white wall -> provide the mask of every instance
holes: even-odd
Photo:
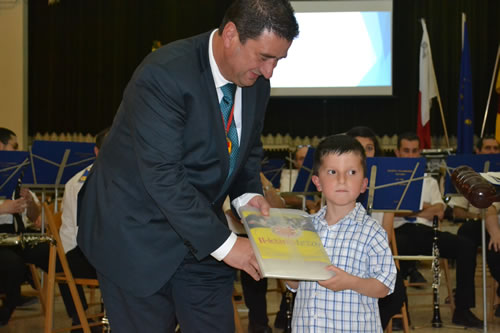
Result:
[[[0,114],[0,127],[5,127],[10,129],[16,133],[19,141],[20,149],[27,149],[27,107],[28,77],[27,73],[28,55],[28,21],[27,23],[28,0],[0,0]]]

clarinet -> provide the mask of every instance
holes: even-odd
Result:
[[[16,228],[17,228],[16,232],[19,234],[25,232],[25,228],[23,219],[21,214],[19,213],[14,213],[13,216],[14,223]],[[22,170],[19,178],[18,178],[16,186],[14,193],[14,198],[15,200],[21,198],[21,193],[20,195],[21,190],[22,180],[24,173]]]
[[[440,314],[439,294],[440,278],[441,274],[440,269],[440,258],[439,249],[437,244],[438,240],[438,217],[434,215],[433,222],[433,229],[434,233],[433,242],[432,254],[434,257],[432,264],[432,268],[433,280],[432,284],[433,296],[433,318],[431,322],[433,328],[438,328],[442,327],[442,322]]]
[[[285,295],[286,299],[286,326],[284,332],[285,333],[291,333],[292,331],[291,326],[292,328],[292,322],[293,302],[293,293],[289,290],[287,290]]]

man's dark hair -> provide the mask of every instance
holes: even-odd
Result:
[[[6,128],[0,128],[0,142],[2,142],[6,146],[11,138],[11,137],[15,137],[16,135],[14,132]]]
[[[110,127],[107,127],[96,134],[95,143],[97,148],[100,149],[104,141],[104,140],[110,129]]]
[[[488,134],[489,135],[485,135],[477,141],[476,146],[477,150],[481,150],[483,147],[484,140],[491,139],[495,140],[496,142],[496,137],[494,135]]]
[[[413,132],[406,132],[404,133],[403,133],[398,136],[397,147],[398,151],[400,149],[402,140],[414,141],[418,141],[419,143],[419,148],[420,146],[420,140],[417,134]]]
[[[357,126],[352,128],[346,132],[346,135],[353,137],[353,138],[358,137],[368,138],[373,142],[375,150],[375,156],[383,156],[383,152],[381,148],[380,147],[378,140],[375,133],[371,128],[364,126]]]
[[[343,134],[339,134],[330,136],[321,141],[315,150],[313,166],[313,174],[318,176],[319,169],[321,166],[324,157],[331,154],[340,155],[347,153],[351,153],[358,154],[360,157],[363,170],[363,174],[366,175],[366,156],[365,151],[361,143],[354,138],[350,136]]]
[[[298,36],[299,32],[298,24],[294,15],[294,11],[289,0],[235,0],[227,10],[218,30],[220,35],[226,25],[230,21],[234,23],[238,32],[240,41],[243,45],[248,39],[255,39],[260,36],[263,31],[267,30],[284,39],[291,41]]]

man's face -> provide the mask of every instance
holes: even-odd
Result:
[[[285,39],[278,37],[274,33],[267,31],[262,32],[260,36],[255,39],[247,39],[243,45],[240,41],[238,33],[233,23],[229,21],[224,30],[231,29],[224,40],[227,52],[226,57],[227,63],[225,77],[240,87],[252,86],[261,75],[267,79],[271,78],[273,71],[279,60],[286,57],[288,50],[292,43]]]
[[[476,150],[477,154],[495,154],[499,153],[499,147],[498,143],[495,139],[491,138],[489,139],[484,139],[483,142],[481,149],[482,150]]]
[[[417,140],[412,140],[402,139],[401,141],[400,148],[395,150],[396,157],[412,158],[416,158],[420,157],[419,141]]]
[[[308,151],[308,147],[302,147],[298,149],[295,155],[295,159],[294,163],[296,168],[299,169],[302,167],[303,163]]]
[[[0,142],[0,151],[14,151],[18,150],[18,146],[17,137],[15,136],[11,136],[7,143],[8,144],[2,144],[4,143]]]

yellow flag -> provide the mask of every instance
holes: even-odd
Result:
[[[500,93],[500,69],[497,74],[496,87],[496,91],[499,95]]]

